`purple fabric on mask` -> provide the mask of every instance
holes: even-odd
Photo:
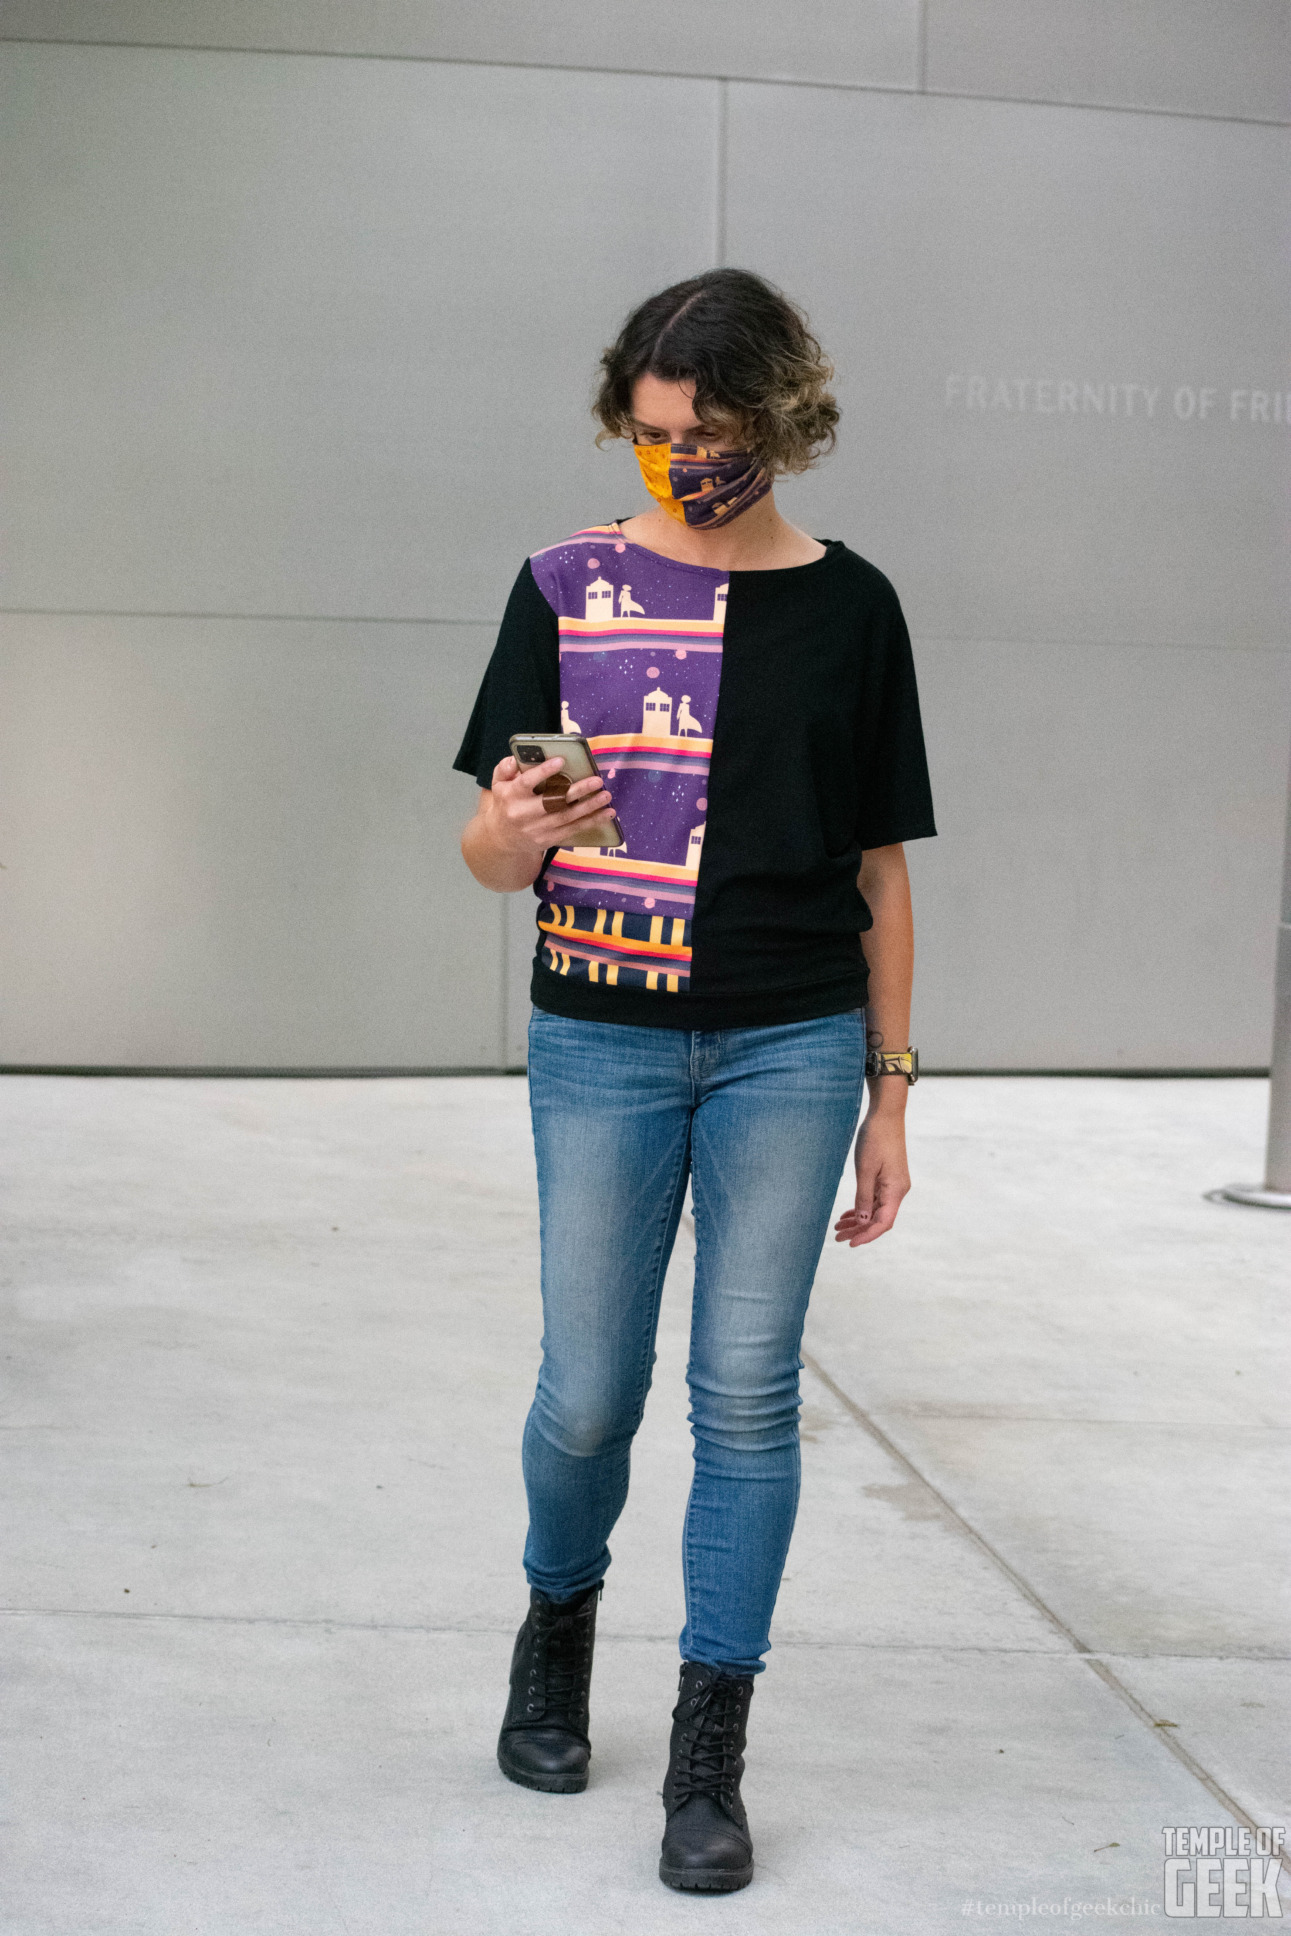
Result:
[[[681,504],[687,525],[702,527],[730,521],[764,497],[771,488],[771,478],[753,453],[745,451],[721,452],[695,446],[672,444],[669,477],[673,497]]]

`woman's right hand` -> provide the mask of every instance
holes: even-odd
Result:
[[[534,789],[563,768],[564,760],[556,755],[535,766],[521,767],[510,754],[497,763],[492,777],[490,815],[492,832],[499,845],[512,853],[525,855],[538,864],[547,849],[570,844],[580,824],[604,815],[611,805],[611,796],[599,775],[592,775],[571,784],[560,811],[552,813]]]

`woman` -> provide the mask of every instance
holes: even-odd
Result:
[[[654,506],[536,553],[520,570],[456,765],[484,788],[461,845],[472,874],[490,889],[538,896],[528,1069],[541,1210],[543,1361],[523,1440],[530,1611],[517,1639],[498,1759],[512,1781],[562,1794],[586,1787],[594,1619],[650,1378],[661,1287],[690,1179],[697,1241],[689,1379],[695,1464],[682,1544],[687,1619],[666,1782],[661,1879],[680,1889],[729,1891],[751,1880],[754,1854],[740,1792],[747,1719],[795,1518],[799,1486],[799,1348],[808,1297],[869,1075],[870,1104],[856,1144],[856,1200],[835,1225],[835,1240],[856,1247],[886,1233],[908,1188],[903,1111],[917,1065],[907,1050],[913,942],[903,841],[935,833],[908,636],[893,587],[841,542],[818,542],[780,516],[772,479],[805,469],[835,438],[831,370],[799,310],[754,274],[722,268],[669,288],[636,309],[605,356],[595,409],[605,437],[631,438]],[[601,774],[572,784],[555,814],[535,792],[562,761],[518,768],[508,738],[558,730],[588,736]],[[614,849],[579,843],[580,826],[616,813],[625,839]]]

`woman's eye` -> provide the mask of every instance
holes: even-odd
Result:
[[[685,446],[701,446],[715,448],[725,448],[724,441],[730,433],[717,426],[700,426],[689,431],[678,441]],[[638,430],[635,434],[634,441],[642,445],[664,445],[671,441],[666,433]]]

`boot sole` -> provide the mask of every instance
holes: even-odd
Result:
[[[507,1761],[499,1750],[497,1757],[499,1768],[509,1780],[526,1788],[540,1792],[566,1794],[583,1792],[588,1786],[588,1773],[562,1775],[540,1776],[527,1771],[521,1771]]]
[[[671,1868],[661,1861],[659,1868],[660,1879],[673,1889],[715,1893],[730,1893],[747,1886],[753,1878],[754,1866],[752,1862],[743,1870],[702,1870]]]

